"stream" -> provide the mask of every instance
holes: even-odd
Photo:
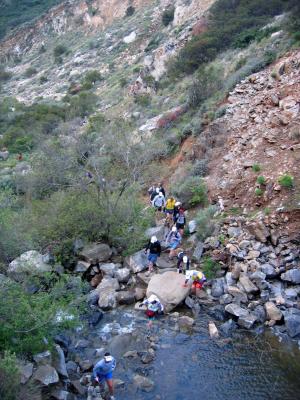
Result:
[[[169,317],[163,317],[153,323],[151,330],[147,326],[147,321],[143,313],[124,307],[107,313],[95,328],[85,333],[81,331],[79,338],[87,338],[93,347],[82,350],[82,358],[95,356],[95,349],[109,349],[117,360],[117,367],[113,377],[125,382],[124,387],[116,389],[116,398],[121,400],[187,400],[191,399],[214,400],[264,400],[268,399],[293,400],[300,399],[300,352],[298,346],[276,336],[269,330],[258,334],[240,330],[235,331],[230,339],[223,338],[212,340],[207,332],[208,321],[212,319],[203,310],[199,315],[191,331],[179,331],[176,321]],[[146,365],[142,363],[140,357],[132,358],[123,358],[124,353],[131,350],[142,352],[149,348],[151,342],[156,352],[155,360]],[[135,374],[142,375],[154,381],[154,389],[149,393],[137,390],[131,381]],[[186,308],[184,314],[188,314]]]

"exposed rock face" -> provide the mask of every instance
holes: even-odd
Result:
[[[35,250],[31,250],[24,253],[19,257],[12,261],[9,265],[7,272],[9,277],[15,280],[20,282],[24,280],[26,276],[42,276],[44,273],[52,271],[52,267],[43,261],[43,256]]]
[[[47,386],[51,384],[58,383],[59,381],[59,377],[55,369],[49,365],[42,365],[37,369],[33,376],[33,379],[39,382],[43,385]]]
[[[182,275],[172,271],[168,271],[160,275],[154,275],[151,279],[148,286],[147,291],[147,297],[154,293],[161,301],[165,308],[165,312],[169,312],[173,309],[185,299],[189,292],[189,288],[183,286],[186,278]]]
[[[128,267],[133,273],[138,273],[147,269],[148,265],[148,261],[147,256],[143,250],[140,251],[130,256],[126,257],[124,261],[124,265]]]
[[[80,251],[79,257],[83,260],[91,264],[95,264],[97,261],[102,262],[109,260],[112,254],[112,251],[110,247],[106,244],[91,244],[86,246],[85,246],[81,252]]]

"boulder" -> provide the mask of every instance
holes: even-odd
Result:
[[[222,278],[218,278],[220,279],[214,279],[212,282],[212,284],[211,293],[213,297],[219,297],[223,295],[224,293],[224,279]]]
[[[54,347],[52,359],[52,366],[55,368],[59,375],[60,375],[65,378],[68,378],[68,374],[66,366],[65,357],[64,353],[61,347],[57,344]]]
[[[52,360],[52,356],[50,351],[49,350],[33,355],[33,359],[36,364],[41,365],[46,365],[51,364]]]
[[[134,290],[134,294],[136,302],[137,301],[144,299],[144,298],[146,295],[146,289],[144,288],[137,287]]]
[[[145,377],[140,375],[135,375],[133,378],[133,384],[139,389],[145,392],[149,392],[153,390],[154,388],[154,382],[148,378]]]
[[[248,313],[248,315],[245,315],[238,318],[238,325],[246,329],[251,329],[256,321],[257,319],[256,315],[255,315],[252,313]]]
[[[131,33],[123,38],[123,42],[127,44],[129,44],[135,41],[137,36],[137,35],[135,31],[132,31]]]
[[[268,229],[263,222],[259,221],[257,222],[255,222],[248,225],[247,228],[250,234],[254,235],[257,241],[265,243],[267,240],[267,239],[270,235],[270,233]]]
[[[264,306],[266,311],[266,315],[268,320],[280,321],[281,320],[283,315],[282,313],[276,306],[273,302],[269,301],[270,302],[266,302]]]
[[[47,386],[51,384],[58,383],[59,381],[59,377],[57,372],[52,366],[48,365],[40,365],[36,371],[33,376],[33,380],[40,382],[43,385]]]
[[[278,274],[273,266],[267,263],[266,264],[262,264],[260,267],[261,271],[265,274],[267,279],[271,279],[276,277]]]
[[[290,312],[287,313],[286,312],[284,317],[286,329],[288,334],[293,338],[298,337],[300,337],[300,312],[298,309],[296,312],[292,311],[292,313],[289,309]]]
[[[152,362],[155,358],[155,352],[151,347],[149,350],[142,355],[141,360],[143,364],[148,364]]]
[[[192,318],[187,316],[182,316],[178,318],[178,324],[180,328],[189,328],[193,326],[195,322],[196,321]]]
[[[58,400],[73,400],[75,396],[67,391],[59,389],[54,389],[56,390],[51,391],[51,399]]]
[[[237,280],[239,277],[241,272],[241,268],[240,264],[234,264],[232,267],[231,271],[231,275],[233,279]]]
[[[257,305],[259,306],[256,306],[252,313],[252,314],[256,316],[258,322],[263,323],[265,322],[266,318],[266,313],[264,307],[261,305]]]
[[[230,237],[239,237],[241,234],[241,228],[239,227],[229,227],[227,232]]]
[[[299,284],[300,282],[300,269],[291,269],[286,272],[281,274],[280,278],[284,281],[286,281],[295,284]]]
[[[152,276],[147,289],[147,297],[154,293],[160,300],[164,306],[165,312],[169,312],[173,309],[184,300],[187,296],[189,292],[189,287],[183,287],[185,280],[185,276],[172,271],[168,271],[162,274]]]
[[[223,295],[219,298],[219,300],[220,304],[224,305],[229,304],[233,302],[233,297],[229,294],[225,294]]]
[[[222,324],[219,328],[222,333],[226,336],[230,335],[231,334],[233,330],[235,330],[237,326],[235,322],[231,319],[229,319],[229,320]]]
[[[160,226],[148,228],[145,233],[145,235],[149,240],[152,236],[156,236],[159,241],[164,241],[166,232],[165,231],[165,227],[164,225],[160,225]]]
[[[116,272],[118,268],[117,268],[116,264],[112,263],[104,263],[106,264],[101,264],[100,269],[103,274],[108,275],[112,277],[114,277]]]
[[[130,277],[130,270],[128,268],[124,267],[125,268],[120,268],[116,270],[114,277],[119,281],[117,282],[123,283],[127,283]]]
[[[105,288],[99,292],[99,296],[98,305],[101,309],[105,311],[113,309],[117,307],[117,294],[116,292],[111,290],[111,288]]]
[[[242,286],[247,294],[253,293],[257,293],[259,290],[255,284],[249,279],[247,275],[241,275],[239,279],[239,282]]]
[[[106,244],[100,243],[102,244],[93,243],[92,244],[86,245],[79,254],[80,259],[81,259],[91,264],[95,264],[97,261],[100,262],[104,262],[110,259],[110,258],[112,254],[112,249]]]
[[[86,262],[82,261],[79,261],[76,265],[76,266],[74,270],[75,273],[83,273],[87,271],[90,266],[90,264]]]
[[[197,230],[197,224],[195,220],[192,220],[188,222],[188,227],[190,235],[191,234],[195,233]]]
[[[122,304],[129,305],[135,303],[135,299],[134,294],[133,292],[125,291],[120,291],[122,292],[118,292],[116,296],[118,302],[121,306]]]
[[[95,326],[102,320],[103,316],[104,315],[102,311],[98,310],[93,312],[92,313],[88,318],[88,322],[90,326]]]
[[[26,384],[27,382],[31,377],[33,373],[33,363],[29,363],[25,364],[19,365],[20,377],[20,383],[22,384]]]
[[[229,294],[234,297],[235,301],[239,302],[246,303],[248,299],[246,294],[237,287],[235,286],[228,286],[227,289],[228,294]]]
[[[125,258],[124,262],[124,266],[128,267],[133,273],[138,273],[143,271],[147,269],[148,267],[148,261],[147,256],[143,250],[140,251],[132,255]]]
[[[194,260],[197,262],[199,262],[202,256],[204,248],[204,244],[202,242],[198,242],[193,253],[192,258]]]
[[[247,317],[249,313],[248,310],[245,309],[234,303],[232,303],[225,306],[225,311],[237,317]]]
[[[99,293],[105,289],[115,290],[119,290],[120,288],[120,286],[118,280],[109,276],[105,276],[107,277],[104,277],[99,285],[98,285],[96,289]]]
[[[163,254],[163,255],[159,257],[156,263],[156,264],[159,269],[166,270],[177,270],[176,265],[176,260],[169,260],[168,256],[165,254]]]
[[[213,339],[215,339],[219,337],[219,333],[217,328],[214,322],[210,321],[208,325],[209,333],[210,337]]]
[[[19,257],[12,261],[9,265],[7,272],[8,276],[16,281],[21,282],[28,276],[41,276],[48,272],[52,272],[52,266],[44,262],[42,254],[34,250],[32,250],[24,253]]]

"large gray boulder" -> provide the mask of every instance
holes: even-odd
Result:
[[[106,275],[110,275],[108,276],[114,277],[116,272],[118,268],[116,264],[112,263],[105,263],[100,265],[100,270]]]
[[[133,384],[139,389],[145,392],[149,392],[153,390],[154,388],[154,382],[148,378],[145,377],[141,375],[135,375],[133,378]]]
[[[204,246],[203,242],[198,242],[195,248],[194,252],[192,256],[192,259],[196,261],[197,262],[199,262],[202,256],[204,248]]]
[[[59,377],[57,371],[52,366],[48,365],[40,365],[34,374],[33,377],[34,380],[39,382],[43,385],[47,386],[51,384],[58,383],[59,381]]]
[[[160,225],[160,226],[148,228],[145,233],[146,238],[150,239],[152,236],[156,236],[159,241],[164,241],[166,233],[166,230],[164,225]]]
[[[223,278],[213,279],[212,284],[211,293],[213,297],[219,297],[223,295],[224,293],[224,280]]]
[[[291,309],[287,312],[286,312],[284,316],[285,324],[287,331],[287,332],[292,338],[300,336],[300,310],[297,310]]]
[[[165,312],[169,312],[182,302],[186,298],[189,293],[190,288],[182,286],[185,282],[185,276],[176,272],[171,271],[167,271],[166,273],[154,275],[151,279],[148,286],[146,294],[148,297],[153,294],[157,296],[160,300],[164,306]]]
[[[133,273],[138,273],[143,271],[147,269],[148,267],[148,261],[147,256],[143,250],[140,251],[132,255],[125,258],[124,262],[124,266],[128,267]]]
[[[274,266],[271,265],[266,263],[266,264],[261,265],[260,270],[265,274],[267,279],[271,279],[276,277],[278,274],[275,269]]]
[[[21,384],[26,384],[29,379],[30,379],[33,373],[33,363],[25,363],[27,364],[22,364],[18,366],[20,373],[20,380]]]
[[[238,304],[232,303],[225,306],[225,311],[237,317],[247,317],[249,314],[248,310],[245,309],[241,307]]]
[[[252,293],[257,293],[259,290],[255,284],[249,279],[247,275],[241,275],[239,279],[239,282],[242,286],[247,294]]]
[[[100,243],[102,244],[93,243],[92,244],[86,245],[83,249],[79,254],[79,257],[83,260],[91,264],[96,263],[97,259],[100,262],[104,262],[110,259],[110,258],[112,254],[112,249],[106,244]]]
[[[96,290],[99,294],[98,304],[101,309],[106,310],[110,310],[117,307],[117,294],[116,290],[120,289],[119,288],[119,283],[117,279],[115,278],[111,278],[110,276],[106,276],[97,287]]]
[[[281,320],[283,315],[281,311],[282,310],[279,310],[273,302],[269,301],[270,302],[266,302],[264,306],[265,307],[266,315],[268,320],[280,321]]]
[[[281,275],[281,279],[288,282],[296,284],[299,284],[300,282],[300,269],[292,269],[282,274]]]
[[[29,276],[43,276],[47,272],[53,271],[51,265],[47,264],[43,261],[43,256],[38,251],[32,250],[24,253],[19,257],[12,261],[9,265],[7,272],[8,276],[16,281],[20,282],[24,281],[25,278]]]
[[[65,378],[68,378],[68,374],[66,366],[65,357],[64,353],[62,349],[59,345],[56,344],[53,351],[52,356],[52,365],[56,370],[58,373],[60,375]]]
[[[248,315],[244,315],[238,318],[238,325],[246,329],[251,329],[257,320],[257,319],[256,315],[252,313],[248,313]]]
[[[125,268],[119,268],[115,273],[115,278],[119,281],[117,282],[123,283],[127,283],[130,277],[131,272],[130,271],[128,268],[124,267]]]

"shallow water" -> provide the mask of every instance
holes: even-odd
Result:
[[[142,313],[130,311],[118,311],[107,313],[97,329],[97,335],[109,340],[111,336],[107,323],[116,322],[114,334],[127,334],[131,331],[138,332],[138,336],[134,338],[128,347],[120,350],[137,349],[137,337],[145,337],[149,334],[158,337],[158,347],[155,360],[146,366],[137,359],[119,359],[118,366],[114,374],[114,378],[119,378],[126,382],[125,388],[117,391],[117,399],[128,400],[153,400],[157,399],[166,400],[187,400],[191,399],[212,400],[254,400],[271,399],[292,400],[300,399],[300,350],[289,343],[279,343],[278,338],[269,332],[260,335],[250,334],[246,332],[238,332],[231,343],[221,340],[214,341],[209,338],[207,326],[209,318],[203,313],[197,319],[195,329],[188,333],[179,332],[166,317],[154,322],[150,332],[147,328],[147,323]],[[149,393],[137,391],[132,384],[132,378],[135,373],[143,374],[155,382],[154,390]]]

